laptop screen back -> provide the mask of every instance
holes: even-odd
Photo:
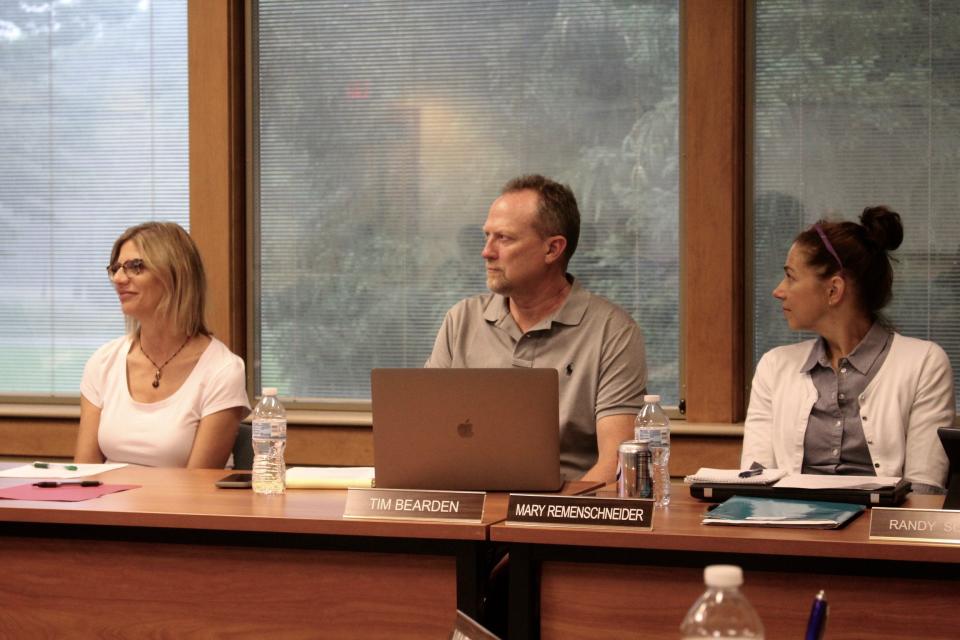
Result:
[[[374,369],[371,373],[375,472],[377,488],[502,491],[556,491],[562,484],[559,461],[559,384],[556,369]]]

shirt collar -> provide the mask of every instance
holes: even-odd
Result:
[[[847,357],[848,362],[863,374],[867,374],[872,368],[877,359],[886,346],[890,336],[890,332],[886,328],[875,322],[864,338]]]
[[[864,337],[851,353],[846,356],[846,361],[862,374],[867,374],[886,346],[891,333],[879,323],[875,322]],[[808,373],[818,364],[824,367],[831,368],[831,363],[827,353],[826,342],[823,337],[819,337],[816,341],[801,369],[802,372]]]
[[[590,293],[584,289],[572,275],[567,274],[567,278],[571,283],[571,291],[559,309],[530,330],[537,330],[548,329],[554,322],[566,325],[578,325],[582,320],[589,304]],[[490,302],[484,310],[484,319],[499,326],[508,317],[512,319],[509,308],[509,299],[499,294],[494,293]]]
[[[830,363],[826,355],[826,340],[820,336],[815,342],[806,360],[801,367],[801,372],[808,373],[818,364],[829,367]]]

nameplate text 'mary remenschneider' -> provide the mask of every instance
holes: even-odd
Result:
[[[529,525],[533,524],[567,526],[614,527],[626,527],[638,529],[650,529],[652,525],[654,502],[646,499],[530,494],[510,494],[507,521],[507,525]]]

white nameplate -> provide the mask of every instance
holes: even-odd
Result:
[[[960,544],[960,510],[946,510],[873,507],[871,510],[870,539],[924,542],[938,542]]]
[[[643,529],[651,529],[655,502],[646,499],[530,494],[510,494],[507,521],[508,525],[528,525],[532,524],[574,526],[605,527],[625,527]]]
[[[343,516],[347,518],[425,520],[480,522],[482,518],[486,493],[482,492],[460,492],[417,490],[349,488],[347,492],[347,498]]]

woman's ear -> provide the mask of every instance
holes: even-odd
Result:
[[[846,294],[846,282],[840,275],[834,275],[829,280],[827,292],[828,305],[834,306],[840,303],[844,298]]]

